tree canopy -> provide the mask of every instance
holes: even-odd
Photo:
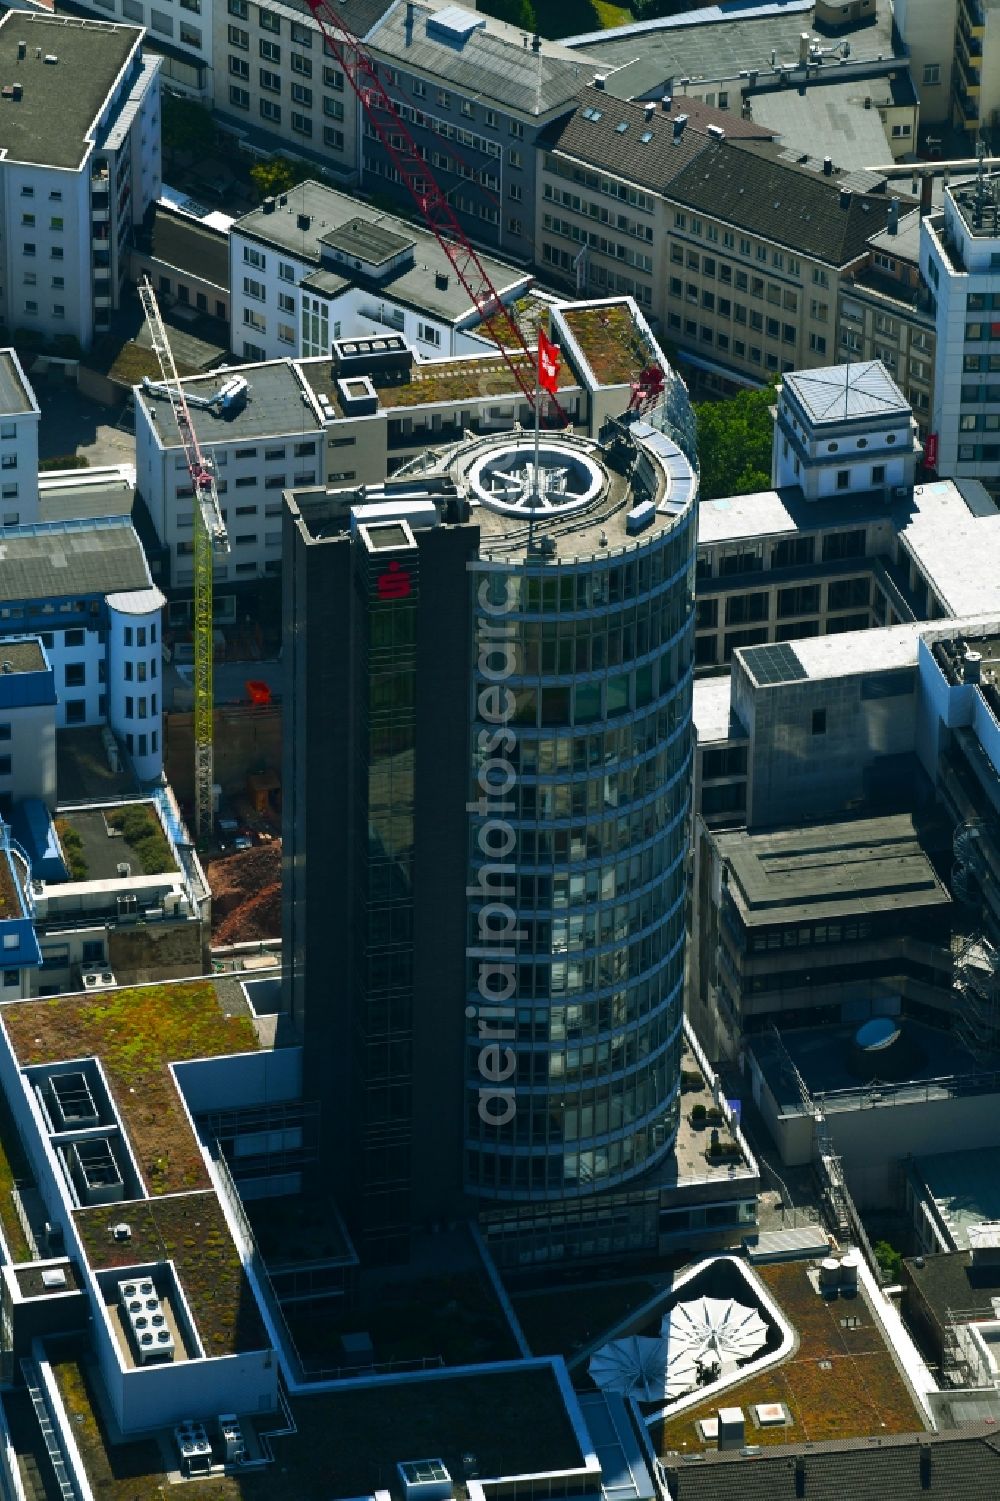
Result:
[[[261,199],[286,192],[309,176],[309,170],[304,163],[293,162],[279,155],[257,163],[250,170],[250,177]]]
[[[181,151],[202,157],[210,152],[216,142],[216,126],[209,111],[194,101],[164,91],[162,95],[162,118],[161,137],[163,147],[169,152]]]
[[[695,403],[701,476],[700,494],[705,500],[768,489],[771,483],[771,457],[773,426],[770,409],[775,400],[775,387],[770,385],[761,390],[744,390],[732,398]]]

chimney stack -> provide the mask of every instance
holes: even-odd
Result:
[[[890,235],[896,235],[898,232],[899,210],[899,200],[893,197],[889,203],[887,228]]]
[[[670,114],[672,107],[672,95],[664,95],[661,99],[661,108],[664,114]]]
[[[537,53],[541,51],[541,39],[540,35],[537,31],[533,36],[532,41],[532,50]]]
[[[832,157],[825,156],[823,162],[823,171],[825,176],[831,176],[833,171]]]
[[[647,102],[644,106],[644,117],[647,123],[651,121],[656,112],[656,107],[654,102]]]
[[[683,134],[688,121],[688,115],[682,114],[674,118],[673,123],[673,139],[675,144],[679,142]]]
[[[799,1454],[795,1460],[794,1489],[796,1498],[804,1498],[806,1494],[806,1463],[804,1455]]]
[[[810,47],[810,35],[806,32],[800,33],[799,56],[799,63],[804,66],[808,63]]]
[[[921,175],[920,198],[920,215],[922,219],[931,212],[932,206],[933,184],[933,177],[931,173],[926,172]]]
[[[596,89],[604,91],[606,84],[606,75],[602,74],[595,74],[593,80],[593,85]]]

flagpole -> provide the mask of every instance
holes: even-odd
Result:
[[[540,502],[540,464],[539,460],[540,440],[540,423],[541,387],[536,370],[536,386],[534,404],[534,454],[532,502],[529,513],[529,527],[528,550],[530,554],[533,543],[533,530],[535,511]]]

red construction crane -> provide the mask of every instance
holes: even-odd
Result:
[[[510,309],[502,302],[488,274],[447,199],[421,155],[419,147],[380,80],[375,61],[364,52],[360,39],[347,27],[328,0],[306,0],[332,53],[340,64],[365,113],[367,119],[427,225],[441,245],[480,316],[485,333],[491,338],[529,404],[536,401],[536,357],[528,348],[522,332]],[[564,423],[569,419],[554,395],[549,398]]]

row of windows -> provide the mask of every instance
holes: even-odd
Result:
[[[140,757],[150,754],[158,755],[158,732],[153,731],[148,734],[142,733],[135,735],[129,731],[125,735],[126,749],[131,756],[137,753]]]
[[[177,300],[184,304],[190,304],[191,299],[190,295],[191,289],[184,283],[178,281],[176,285]],[[166,296],[173,296],[174,290],[171,278],[165,275],[159,275],[159,291]],[[208,300],[206,294],[196,291],[194,302],[195,308],[204,312],[208,312]],[[223,321],[228,317],[226,303],[221,300],[215,300],[215,316]],[[154,278],[150,269],[146,268],[139,274],[146,276],[152,284]]]
[[[764,300],[772,305],[793,313],[798,312],[798,293],[794,290],[749,274],[725,261],[709,255],[701,255],[696,251],[675,242],[670,247],[670,263],[696,271],[700,270],[703,276],[734,287],[739,291],[749,292],[754,298]],[[810,316],[817,321],[826,321],[829,313],[829,303],[815,298],[810,300]]]
[[[775,317],[766,316],[763,312],[739,302],[734,303],[727,297],[717,297],[715,293],[707,289],[700,289],[695,283],[683,283],[680,278],[671,277],[669,284],[671,296],[678,299],[685,298],[688,303],[701,306],[704,311],[717,312],[720,317],[732,318],[736,323],[749,327],[752,331],[765,333],[768,337],[791,344],[796,343],[797,331],[795,324],[785,323]]]
[[[643,849],[614,862],[585,869],[522,873],[510,879],[514,887],[518,912],[549,911],[555,914],[579,908],[588,913],[600,904],[615,902],[662,878],[667,871],[673,872],[664,908],[671,906],[680,894],[684,877],[682,864],[678,863],[676,844],[668,835],[663,834]],[[642,1002],[634,1012],[627,1009],[624,990],[606,1003],[612,1010],[605,1019],[604,1004],[593,1008],[593,1016],[587,1021],[588,1007],[565,1008],[567,1031],[559,1032],[547,1018],[554,1013],[540,1010],[536,1013],[535,1035],[543,1038],[579,1035],[572,1027],[605,1031],[613,1024],[620,1025],[643,1014],[663,996],[653,995]]]
[[[490,606],[504,606],[508,611],[529,614],[571,613],[603,608],[624,603],[634,608],[642,595],[672,587],[688,561],[692,519],[689,513],[669,535],[669,539],[644,549],[638,557],[606,566],[565,571],[562,577],[528,575],[523,577],[490,572],[483,575],[484,598]]]
[[[591,200],[583,199],[578,194],[554,188],[552,184],[545,182],[543,189],[543,198],[570,210],[614,227],[620,232],[651,243],[655,237],[653,227]]]
[[[717,332],[707,325],[700,325],[693,319],[682,319],[679,314],[669,313],[668,326],[672,331],[682,332],[690,340],[698,339],[702,344],[716,347],[720,352],[759,367],[763,366],[772,371],[783,371],[795,369],[795,362],[787,359],[781,359],[773,351],[765,351],[758,345],[748,345],[744,339],[732,337],[722,330]],[[822,346],[825,353],[825,340],[819,340],[818,344]]]
[[[602,236],[570,221],[545,213],[543,217],[543,226],[546,230],[585,245],[613,258],[624,261],[631,266],[647,274],[651,274],[653,269],[652,257],[619,241]]]
[[[428,84],[422,78],[410,77],[409,88],[414,98],[425,99],[428,93]],[[434,86],[435,103],[441,108],[450,109],[452,105],[452,93],[440,86]],[[399,87],[401,82],[398,70],[391,66],[382,64],[381,68],[386,84],[392,88]],[[462,117],[472,120],[477,118],[475,104],[466,97],[458,96],[458,103]],[[484,107],[483,118],[487,128],[499,129],[500,117],[492,107]],[[517,139],[523,139],[525,126],[514,118],[507,118],[508,134]]]
[[[700,237],[704,235],[710,243],[721,243],[725,249],[734,250],[748,258],[755,254],[757,261],[763,264],[770,262],[773,269],[796,276],[801,275],[801,262],[797,256],[764,243],[754,243],[746,236],[727,229],[721,229],[712,221],[704,222],[699,216],[676,209],[674,216],[675,229]],[[828,272],[815,266],[812,270],[812,280],[815,285],[829,286]]]
[[[552,1088],[547,1100],[557,1107],[546,1140],[575,1139],[578,1135],[602,1135],[619,1129],[625,1122],[624,1089],[628,1071],[643,1067],[647,1059],[657,1058],[674,1039],[678,1020],[669,1012],[654,1018],[635,1031],[601,1043],[551,1053],[513,1047],[516,1065],[512,1078],[522,1087]],[[481,1043],[470,1042],[467,1057],[467,1072],[470,1083],[476,1078]]]
[[[822,607],[822,590],[826,592],[825,610],[840,611],[869,605],[871,601],[871,579],[867,577],[834,580],[823,586],[819,583],[793,586],[775,591],[774,597],[769,590],[730,596],[725,601],[724,624],[728,626],[765,621],[771,618],[773,597],[775,618],[780,620],[798,616],[820,614]],[[720,621],[720,602],[717,597],[698,600],[696,617],[697,629],[716,629]]]
[[[563,161],[547,153],[544,159],[545,170],[556,176],[627,203],[643,212],[651,213],[655,212],[656,200],[653,196],[616,179],[605,177]]]

